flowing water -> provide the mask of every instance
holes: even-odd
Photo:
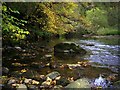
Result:
[[[59,41],[55,42],[53,46],[58,42],[62,42],[66,41],[70,42],[74,42],[78,44],[87,51],[87,54],[82,57],[80,56],[72,56],[70,57],[71,56],[66,57],[62,56],[61,58],[56,58],[59,59],[67,59],[68,62],[68,59],[71,63],[74,60],[78,59],[80,60],[84,59],[85,60],[89,60],[93,62],[96,62],[101,64],[110,65],[114,65],[119,66],[120,64],[120,48],[119,37],[109,36],[110,37],[106,37],[92,38],[88,38],[76,39],[62,40],[64,41],[57,40]],[[53,45],[53,42],[48,43],[50,44],[52,43]],[[63,60],[64,62],[66,61],[64,60]]]
[[[118,43],[114,43],[114,40],[116,39],[112,39],[110,40],[109,38],[108,41],[109,43],[109,39],[110,41],[113,40],[113,43],[111,44],[108,43],[108,44],[105,43],[107,42],[99,41],[99,39],[97,40],[91,39],[93,40],[89,39],[91,40],[80,40],[76,42],[82,47],[90,53],[86,53],[88,54],[83,58],[90,60],[94,62],[97,62],[102,64],[113,65],[120,65],[120,60],[119,62],[120,56],[120,50],[119,52],[120,48],[120,45]],[[103,39],[105,39],[104,37]]]

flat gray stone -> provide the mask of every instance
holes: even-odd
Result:
[[[49,77],[50,79],[54,79],[60,75],[60,73],[56,71],[52,72],[46,75],[46,77]]]
[[[19,84],[16,89],[17,90],[27,90],[27,86],[24,84]]]
[[[67,85],[65,88],[70,88],[68,89],[75,88],[87,88],[87,90],[89,89],[92,90],[90,89],[91,87],[91,86],[88,80],[89,79],[83,78],[81,79],[79,79]]]

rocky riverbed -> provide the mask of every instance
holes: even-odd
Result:
[[[120,88],[119,85],[119,74],[115,72],[113,72],[108,68],[105,67],[103,68],[91,66],[96,64],[86,61],[83,62],[79,62],[75,64],[67,64],[57,65],[52,71],[46,72],[48,74],[40,74],[38,71],[26,69],[22,69],[18,71],[9,72],[9,70],[7,67],[3,67],[2,69],[4,73],[4,75],[0,77],[0,80],[1,78],[2,82],[0,82],[1,87],[5,90],[11,89],[12,90],[16,89],[19,90],[19,88],[24,88],[24,90],[32,90],[47,89],[60,88],[58,89],[71,88],[87,88],[91,89],[102,88]],[[51,65],[47,65],[43,68],[49,68],[50,66]],[[97,72],[96,74],[96,70],[100,70]],[[99,76],[100,75],[102,76]]]
[[[54,51],[54,47],[57,43],[48,44],[44,43],[44,45],[39,43],[29,43],[31,44],[26,44],[25,46],[5,47],[3,47],[3,57],[2,59],[3,63],[3,67],[0,68],[2,72],[2,76],[0,78],[0,87],[1,87],[5,90],[11,89],[12,90],[23,88],[25,90],[34,90],[60,88],[58,89],[73,88],[87,88],[91,89],[102,88],[115,88],[120,89],[120,85],[119,66],[111,65],[106,65],[104,64],[91,61],[92,60],[81,58],[85,55],[77,55],[72,52],[72,54],[71,55],[71,50],[69,47],[70,54],[69,52],[62,54],[62,59],[60,55],[55,56]],[[92,44],[88,44],[85,46],[90,47],[94,47],[93,43]]]

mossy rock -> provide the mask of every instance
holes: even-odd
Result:
[[[59,85],[65,86],[69,84],[70,82],[70,81],[63,77],[58,80],[56,80],[56,84]]]
[[[65,88],[69,88],[70,90],[74,88],[87,88],[84,90],[88,89],[86,90],[91,90],[91,86],[88,79],[84,78],[80,78],[82,79],[79,79],[67,85]]]
[[[72,53],[73,55],[73,53],[78,54],[85,54],[86,52],[86,50],[85,50],[77,44],[76,44],[72,42],[62,42],[64,43],[60,43],[54,46],[54,52],[57,53],[68,53],[68,54]]]

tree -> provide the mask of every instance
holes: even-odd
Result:
[[[19,19],[13,15],[17,15],[21,14],[17,11],[14,11],[10,8],[7,7],[5,3],[3,3],[2,8],[2,18],[3,16],[2,25],[2,30],[3,42],[4,40],[3,45],[5,41],[6,42],[9,42],[7,43],[12,42],[18,42],[23,39],[25,39],[27,34],[29,34],[29,33],[24,27],[27,22],[27,21],[20,19]]]

